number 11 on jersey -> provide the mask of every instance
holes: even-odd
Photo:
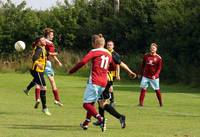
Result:
[[[107,69],[109,60],[109,57],[108,57],[104,55],[102,56],[101,57],[102,61],[101,62],[101,66],[99,67],[106,69]]]

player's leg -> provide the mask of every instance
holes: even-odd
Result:
[[[161,93],[160,90],[159,82],[159,78],[158,78],[154,80],[151,80],[150,83],[151,87],[155,90],[157,98],[159,102],[159,105],[162,106],[163,106]]]
[[[112,87],[113,82],[112,81],[108,81],[106,86],[103,92],[102,93],[102,94],[99,99],[99,100],[106,99],[110,99],[111,98],[110,89],[111,85]],[[99,108],[98,106],[99,112],[99,113],[103,118],[104,116],[104,110],[100,105],[98,101]]]
[[[36,85],[35,92],[35,98],[36,102],[35,103],[34,108],[38,108],[38,107],[40,103],[40,86],[41,84],[40,79],[38,73],[38,72],[32,70],[31,73],[31,74],[33,77],[33,81]]]
[[[39,78],[40,82],[41,91],[40,92],[40,96],[42,104],[42,112],[47,115],[50,116],[51,114],[48,109],[46,103],[46,83],[44,77],[44,73],[38,73]]]
[[[111,104],[114,108],[115,105],[114,98],[113,86],[111,85],[109,89],[110,95],[110,106]]]
[[[110,94],[109,90],[111,85],[112,85],[110,81],[108,81],[106,86],[105,89],[102,94],[98,100],[98,106],[99,114],[103,117],[104,117],[105,109],[104,111],[103,107],[100,106],[100,100],[104,100],[102,99],[107,100],[111,99],[110,98]],[[95,121],[97,122],[93,122],[93,125],[98,126],[100,125],[99,121]]]
[[[35,108],[37,109],[40,103],[40,87],[41,89],[40,85],[36,84],[35,91],[35,102],[36,100],[34,107]]]
[[[29,90],[36,85],[35,81],[34,80],[34,71],[32,70],[30,70],[30,73],[33,77],[33,79],[26,88],[26,89],[23,90],[23,92],[27,95],[29,95]]]
[[[47,115],[50,116],[51,114],[48,109],[46,103],[46,86],[42,86],[41,89],[40,96],[42,104],[42,112]]]
[[[53,69],[50,61],[47,61],[45,69],[45,76],[46,74],[50,82],[52,89],[52,90],[54,97],[54,104],[58,105],[59,106],[63,106],[63,105],[60,101],[59,93],[55,82],[54,75],[54,70]]]
[[[54,76],[48,75],[48,78],[50,82],[52,89],[52,90],[54,97],[54,104],[58,105],[59,106],[63,106],[63,105],[60,101],[59,93],[55,82]]]
[[[119,113],[114,107],[109,104],[107,98],[106,100],[102,100],[98,101],[100,102],[100,105],[103,109],[116,118],[120,120],[121,126],[121,128],[125,128],[126,126],[125,116]]]
[[[144,77],[143,76],[140,84],[141,90],[139,100],[139,105],[137,106],[143,106],[144,104],[144,100],[148,85],[149,80],[147,79],[149,78]]]
[[[23,91],[26,95],[30,95],[29,94],[30,89],[36,85],[33,79],[26,88],[26,89],[23,90]]]
[[[91,120],[92,114],[91,116],[90,112],[87,111],[86,116],[86,120],[85,118],[84,122],[80,123],[80,126],[85,130],[87,130],[90,122],[91,122]],[[93,105],[95,104],[93,103],[92,103]]]
[[[109,113],[116,118],[120,120],[121,126],[123,128],[125,128],[126,125],[125,120],[125,116],[119,113],[113,106],[108,103],[110,97],[109,90],[108,90],[110,86],[109,85],[108,83],[100,98],[99,99],[99,103],[101,108]]]
[[[84,95],[84,100],[83,107],[87,112],[88,113],[97,119],[101,124],[102,131],[104,131],[104,123],[105,121],[103,117],[97,112],[95,108],[94,103],[95,102],[97,101],[99,94],[98,96],[99,92],[98,91],[100,86],[99,86],[92,84],[87,84],[87,85]]]

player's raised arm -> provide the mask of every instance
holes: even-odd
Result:
[[[69,74],[75,73],[77,71],[82,67],[88,62],[89,62],[90,59],[93,58],[93,55],[91,51],[86,55],[84,56],[82,60],[71,69],[70,68]]]

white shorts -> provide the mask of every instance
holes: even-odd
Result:
[[[51,62],[48,60],[47,59],[45,70],[45,75],[50,76],[54,76],[54,70],[53,70]]]
[[[105,88],[106,87],[99,86],[94,84],[88,83],[85,90],[84,95],[84,97],[83,102],[86,103],[96,102],[101,96]]]
[[[149,85],[149,83],[154,90],[159,90],[160,89],[159,84],[159,78],[155,79],[150,79],[143,76],[141,81],[140,86],[142,88],[147,89]]]

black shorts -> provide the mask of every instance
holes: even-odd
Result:
[[[33,78],[33,82],[34,82],[39,85],[44,86],[46,86],[46,83],[44,77],[44,73],[43,72],[39,72],[32,70],[30,72],[34,79]]]
[[[106,87],[101,96],[99,99],[100,100],[106,99],[110,99],[111,97],[109,90],[109,88],[113,85],[113,81],[108,81]]]

